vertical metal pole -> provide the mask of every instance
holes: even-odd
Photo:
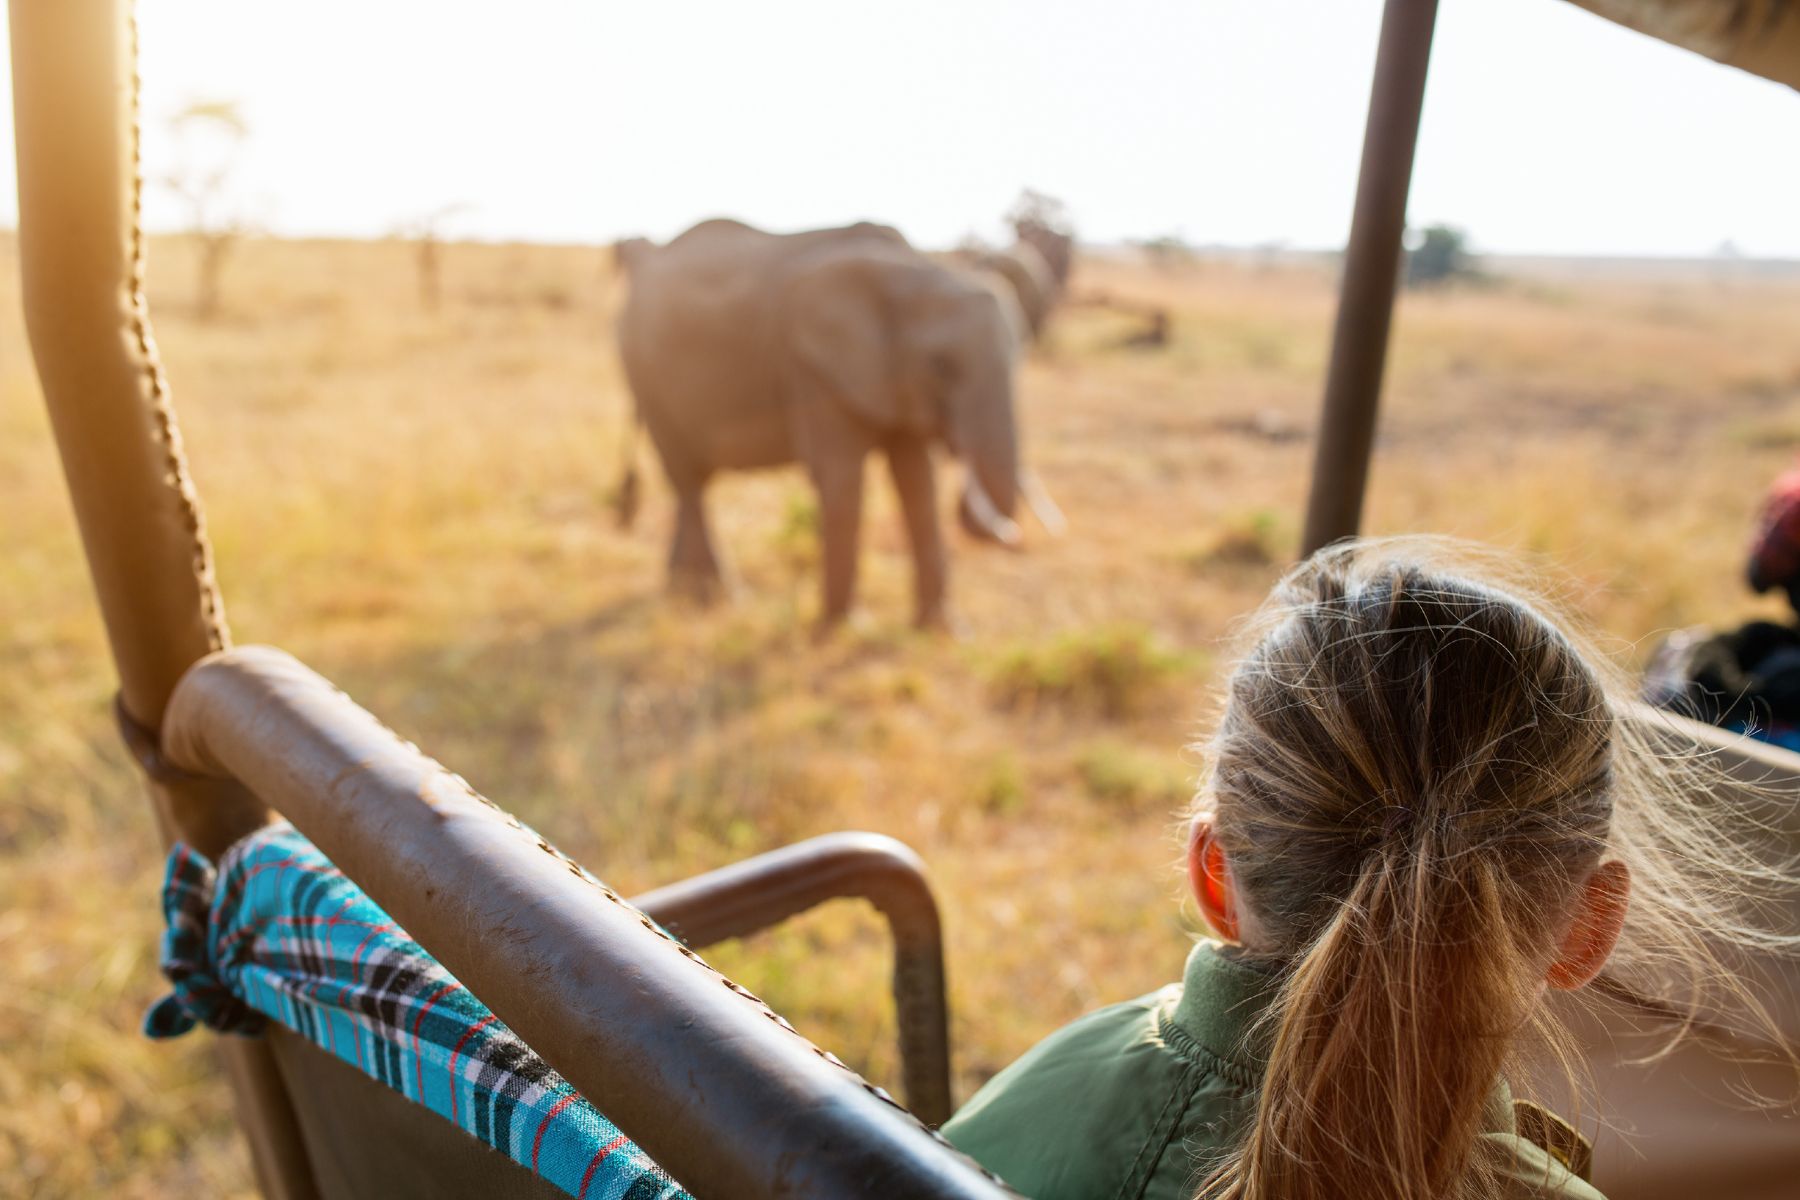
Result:
[[[194,492],[143,296],[143,242],[139,216],[134,31],[129,0],[23,0],[10,6],[20,215],[20,259],[27,330],[129,714],[153,730],[174,684],[194,661],[229,644],[199,502]]]
[[[230,644],[199,502],[191,483],[143,292],[144,244],[139,212],[134,24],[129,0],[13,0],[9,8],[19,195],[19,242],[25,316],[34,359],[119,677],[123,723],[151,746],[174,685],[195,661]],[[228,1037],[218,1043],[263,1191],[276,1200],[300,1200],[317,1194],[297,1123],[266,1043]],[[214,856],[236,835],[268,819],[266,806],[236,785],[153,772],[150,790],[165,837],[179,836]]]
[[[1346,252],[1302,546],[1305,555],[1359,530],[1395,297],[1407,203],[1438,0],[1387,0],[1372,84],[1353,221]]]

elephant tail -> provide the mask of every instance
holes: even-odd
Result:
[[[620,476],[611,498],[618,528],[628,531],[633,525],[641,504],[641,485],[638,460],[638,445],[643,429],[642,417],[634,401],[630,423],[623,442],[623,457]]]

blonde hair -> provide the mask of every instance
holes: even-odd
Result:
[[[1249,1131],[1200,1187],[1207,1200],[1438,1200],[1495,1195],[1491,1168],[1476,1151],[1486,1106],[1521,1045],[1550,1048],[1569,1071],[1568,1041],[1544,1003],[1543,983],[1586,877],[1603,857],[1623,860],[1634,874],[1626,929],[1608,967],[1608,986],[1675,1020],[1672,1033],[1729,1010],[1786,1044],[1751,989],[1725,967],[1734,947],[1791,952],[1796,939],[1767,930],[1757,917],[1792,884],[1791,864],[1758,860],[1756,812],[1703,756],[1671,754],[1631,712],[1606,662],[1539,601],[1493,581],[1509,574],[1466,546],[1419,539],[1337,544],[1285,574],[1252,624],[1253,645],[1230,675],[1197,807],[1210,815],[1239,892],[1283,981],[1263,1027],[1271,1053]]]

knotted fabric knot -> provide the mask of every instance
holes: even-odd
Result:
[[[172,993],[153,1005],[145,1017],[144,1030],[149,1037],[161,1039],[178,1036],[201,1024],[222,1032],[250,1035],[261,1032],[267,1019],[244,1002],[221,979],[208,933],[217,877],[213,864],[188,846],[178,845],[171,854],[161,896],[166,925],[161,944],[161,970],[173,987]]]

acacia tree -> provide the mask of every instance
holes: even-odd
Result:
[[[1017,229],[1021,226],[1035,226],[1067,233],[1071,227],[1068,211],[1064,202],[1057,198],[1031,188],[1024,188],[1006,215],[1006,220]]]
[[[1441,224],[1427,227],[1417,235],[1416,244],[1407,251],[1405,279],[1408,286],[1426,286],[1444,283],[1474,274],[1473,260],[1469,251],[1467,235],[1461,229]]]
[[[175,144],[175,167],[161,177],[160,184],[182,202],[187,211],[187,231],[198,249],[195,310],[203,319],[215,316],[220,305],[223,269],[234,246],[248,229],[248,223],[232,197],[230,186],[250,131],[235,101],[212,100],[192,102],[172,116],[168,124]]]
[[[1067,285],[1073,262],[1074,232],[1067,208],[1062,201],[1027,187],[1005,216],[1018,239],[1034,246],[1043,256],[1053,273],[1059,291]]]
[[[1198,255],[1193,245],[1179,233],[1170,233],[1137,240],[1135,244],[1149,265],[1160,271],[1168,271],[1195,266],[1198,260]]]

